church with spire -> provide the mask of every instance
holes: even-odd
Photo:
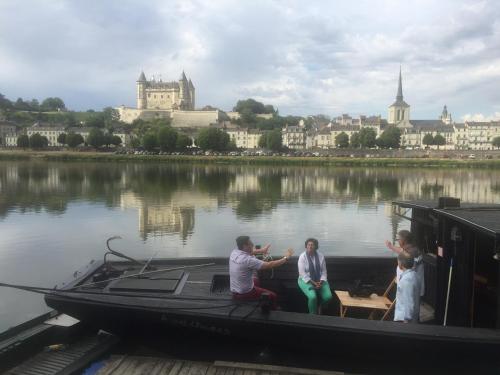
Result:
[[[398,89],[396,97],[396,101],[389,107],[388,116],[388,123],[397,126],[401,128],[406,128],[411,127],[410,122],[410,105],[405,102],[403,96],[401,66],[400,68],[398,85]]]
[[[136,82],[137,92],[137,109],[178,110],[195,110],[195,89],[191,79],[188,80],[183,70],[181,77],[176,81],[164,82],[160,79],[155,79],[147,80],[143,71]]]

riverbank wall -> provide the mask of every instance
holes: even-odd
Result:
[[[168,155],[151,155],[117,154],[106,152],[50,151],[25,151],[1,150],[0,155],[0,161],[15,160],[66,161],[113,162],[164,162],[209,164],[290,165],[333,166],[392,167],[427,167],[446,168],[450,167],[467,168],[491,168],[500,169],[500,158],[468,159],[429,157],[399,157],[361,156],[357,155],[343,156],[292,157],[284,156],[216,156]]]

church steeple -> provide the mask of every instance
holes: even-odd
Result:
[[[397,102],[403,101],[402,83],[402,78],[401,69],[401,65],[400,67],[399,78],[398,89],[396,99]]]
[[[396,101],[389,107],[388,120],[389,124],[395,124],[399,127],[411,127],[410,121],[410,106],[405,102],[403,97],[402,82],[402,77],[401,66],[400,66],[397,95],[396,96]]]

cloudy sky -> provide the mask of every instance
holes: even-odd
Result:
[[[184,70],[197,89],[197,108],[208,104],[229,111],[239,99],[250,97],[277,106],[281,114],[309,115],[322,113],[332,116],[343,113],[387,116],[387,108],[394,100],[400,63],[402,68],[405,100],[411,105],[411,117],[415,119],[436,119],[445,103],[457,121],[472,118],[500,118],[500,1],[421,0],[295,1],[228,0],[196,1],[75,0],[71,1],[0,0],[0,93],[12,100],[60,96],[72,110],[82,110],[121,105],[135,106],[135,81],[143,69],[149,79],[153,74],[165,80],[176,80]]]

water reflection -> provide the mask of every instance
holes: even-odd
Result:
[[[63,215],[69,203],[80,201],[101,204],[109,208],[136,209],[138,217],[138,229],[142,239],[176,233],[184,242],[194,233],[197,210],[214,211],[229,206],[239,220],[252,221],[263,215],[270,214],[280,205],[320,205],[332,203],[374,207],[381,202],[388,202],[395,199],[434,199],[443,195],[459,197],[464,201],[480,203],[495,203],[500,199],[500,175],[497,171],[389,169],[293,167],[202,166],[156,164],[48,163],[21,162],[17,163],[0,163],[0,218],[4,218],[14,211],[24,213],[45,211],[51,215]]]

